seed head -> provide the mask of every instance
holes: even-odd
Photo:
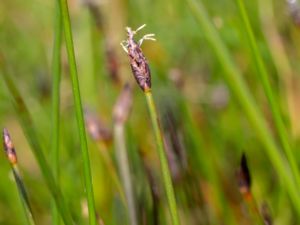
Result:
[[[90,135],[94,141],[100,141],[109,142],[111,139],[111,133],[110,131],[98,117],[95,113],[90,110],[86,108],[84,111],[85,122],[87,130]]]
[[[15,149],[10,136],[7,129],[5,127],[3,130],[3,144],[6,155],[8,159],[12,166],[17,164],[17,157]]]
[[[113,112],[113,119],[115,123],[117,123],[121,124],[125,123],[129,116],[132,106],[132,91],[130,85],[127,83],[124,87],[114,107]]]
[[[127,40],[121,42],[121,45],[130,58],[130,63],[133,74],[137,82],[141,89],[145,92],[149,91],[151,88],[151,75],[149,66],[147,61],[145,57],[142,52],[141,45],[144,40],[155,40],[154,38],[154,34],[148,34],[144,35],[142,39],[140,39],[138,43],[134,39],[134,35],[140,30],[146,26],[145,24],[134,30],[133,30],[129,27],[126,28],[127,32]]]
[[[242,156],[240,167],[238,171],[237,177],[239,186],[239,189],[242,194],[248,194],[250,193],[251,183],[251,179],[249,169],[247,163],[246,157],[244,153]]]

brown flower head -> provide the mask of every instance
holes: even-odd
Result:
[[[128,37],[127,40],[122,42],[121,44],[123,48],[128,55],[130,59],[130,63],[133,74],[137,82],[141,89],[145,92],[149,91],[151,88],[151,78],[150,69],[147,61],[145,57],[142,52],[141,45],[144,40],[155,40],[154,38],[154,34],[148,34],[144,35],[142,39],[140,39],[137,43],[134,39],[134,35],[145,26],[145,24],[135,30],[133,30],[129,27],[126,28]]]
[[[9,161],[12,165],[15,165],[17,162],[17,157],[15,149],[10,136],[7,129],[5,127],[3,130],[3,144],[5,152]]]

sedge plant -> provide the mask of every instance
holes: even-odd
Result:
[[[9,73],[3,62],[2,66],[2,75],[7,88],[12,100],[15,110],[18,114],[18,116],[20,123],[33,152],[38,163],[42,173],[48,189],[50,192],[53,198],[61,217],[66,225],[72,225],[73,221],[69,207],[66,204],[62,192],[60,188],[55,181],[53,174],[48,163],[44,154],[43,149],[39,140],[38,135],[31,116],[27,106],[12,77]]]
[[[175,195],[167,159],[166,154],[164,143],[163,136],[158,115],[152,93],[151,88],[151,78],[150,69],[147,61],[140,47],[144,39],[145,40],[154,40],[154,34],[148,34],[143,37],[138,43],[134,40],[134,35],[141,29],[146,26],[144,24],[137,29],[133,30],[129,27],[126,28],[128,37],[126,41],[122,42],[121,44],[123,48],[128,55],[130,60],[131,69],[135,79],[139,86],[142,90],[145,96],[147,105],[149,112],[153,128],[160,162],[163,181],[164,186],[166,193],[173,225],[178,225],[180,224]]]
[[[5,127],[3,130],[3,144],[5,152],[6,155],[9,162],[10,163],[16,185],[19,192],[22,204],[23,209],[25,214],[27,224],[30,225],[35,225],[35,223],[33,217],[32,209],[30,205],[28,195],[22,178],[19,171],[18,164],[17,156],[12,140],[8,131]]]

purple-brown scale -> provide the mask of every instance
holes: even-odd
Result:
[[[128,37],[126,41],[125,40],[125,45],[122,44],[122,46],[127,53],[130,59],[130,63],[133,74],[137,82],[141,89],[145,92],[149,91],[151,88],[151,75],[149,66],[140,46],[141,46],[143,40],[156,40],[153,38],[154,34],[149,34],[144,36],[138,43],[134,40],[134,36],[137,32],[137,31],[141,29],[146,25],[144,25],[140,27],[135,31],[134,31],[129,27],[126,28]]]
[[[3,143],[5,152],[9,161],[12,165],[15,165],[17,162],[17,157],[15,149],[10,136],[7,129],[5,127],[3,130]]]

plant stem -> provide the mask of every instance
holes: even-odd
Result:
[[[109,154],[109,150],[105,143],[99,141],[96,143],[107,170],[108,170],[110,175],[113,178],[111,178],[113,181],[120,195],[120,197],[123,203],[126,204],[125,194],[124,193],[120,180],[119,176],[118,176],[116,168],[113,161],[112,160],[111,156]]]
[[[211,45],[224,69],[224,78],[227,82],[234,96],[243,109],[258,137],[264,146],[264,149],[269,157],[269,158],[280,178],[284,184],[283,186],[286,190],[299,216],[300,214],[300,198],[296,187],[291,176],[289,168],[286,162],[279,152],[274,140],[269,131],[261,113],[257,109],[257,107],[250,92],[242,78],[241,74],[233,63],[228,51],[219,36],[213,25],[210,21],[206,11],[201,3],[194,0],[188,0],[189,5],[202,27],[203,31]]]
[[[173,225],[179,225],[180,223],[177,208],[176,202],[175,195],[171,178],[167,159],[163,140],[162,132],[160,127],[159,120],[157,113],[156,108],[151,90],[150,89],[146,91],[145,90],[145,95],[149,112],[150,114],[152,124],[154,131],[155,138],[160,161],[163,179],[164,187],[166,192],[167,198],[169,204],[171,217],[172,219]]]
[[[84,120],[81,100],[77,70],[75,58],[73,42],[71,26],[67,0],[60,0],[60,7],[63,20],[63,26],[65,38],[68,57],[70,69],[70,73],[72,82],[73,95],[75,104],[76,116],[79,132],[83,163],[84,171],[84,176],[86,196],[88,205],[89,215],[89,225],[96,225],[96,215],[94,198],[92,181],[90,163],[86,137]]]
[[[35,222],[34,222],[32,210],[30,205],[29,200],[25,186],[23,181],[20,175],[17,165],[12,165],[12,170],[17,187],[20,195],[24,212],[26,216],[26,221],[28,225],[35,225]]]
[[[137,219],[135,203],[134,197],[134,193],[132,185],[132,181],[130,173],[129,163],[128,158],[126,146],[124,135],[124,125],[120,123],[116,123],[114,126],[114,135],[116,152],[117,160],[119,165],[119,169],[124,187],[126,197],[127,201],[129,214],[130,222],[131,225],[137,225]]]
[[[243,0],[236,0],[238,5],[238,6],[242,19],[250,44],[252,52],[262,84],[269,103],[274,120],[278,133],[281,142],[286,155],[289,162],[291,166],[292,172],[296,181],[298,188],[300,187],[300,177],[297,164],[289,142],[289,140],[285,126],[284,126],[282,118],[280,114],[279,106],[275,100],[274,93],[270,84],[268,77],[267,71],[264,64],[258,49],[256,42],[250,23],[245,7]]]
[[[59,117],[60,105],[60,91],[61,69],[61,53],[62,31],[62,19],[58,0],[56,2],[54,32],[55,33],[53,50],[52,63],[52,129],[51,134],[52,138],[51,145],[51,165],[53,173],[54,179],[59,186],[59,154],[58,156],[59,148],[59,141],[60,121]],[[58,211],[55,204],[53,202],[52,211],[52,216],[53,224],[58,225],[59,223],[59,216]]]

